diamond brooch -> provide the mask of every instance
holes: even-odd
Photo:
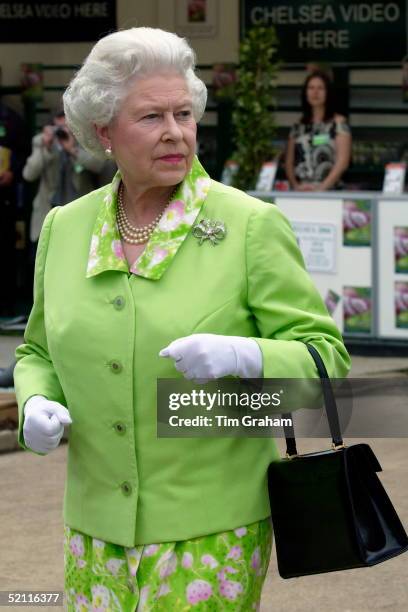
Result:
[[[201,219],[193,228],[193,236],[199,240],[199,246],[201,246],[205,240],[209,240],[214,246],[224,239],[226,234],[226,228],[223,222],[207,219]]]

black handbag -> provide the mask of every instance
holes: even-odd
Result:
[[[346,447],[343,443],[334,393],[324,364],[317,350],[312,345],[306,345],[315,362],[321,379],[324,402],[332,438],[332,449],[298,456],[293,426],[285,426],[286,448],[286,458],[270,464],[268,475],[269,493],[279,572],[282,577],[286,578],[375,565],[408,550],[408,537],[389,498],[376,473],[381,471],[381,466],[369,445],[361,443]]]

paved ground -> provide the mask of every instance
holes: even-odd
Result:
[[[62,520],[61,511],[67,446],[63,445],[48,456],[40,457],[30,453],[19,452],[0,455],[1,492],[0,497],[0,590],[61,590],[63,585],[62,532]],[[341,612],[406,612],[408,598],[408,555],[404,555],[372,568],[282,581],[278,574],[273,553],[262,603],[262,612],[317,612],[335,609]],[[381,478],[403,522],[408,526],[408,458],[407,439],[369,440],[383,467]],[[379,374],[389,375],[393,371],[405,376],[408,372],[408,359],[354,357],[353,362],[353,376],[365,376]],[[14,346],[19,343],[19,339],[0,337],[0,367],[8,364]],[[304,452],[322,447],[322,440],[303,440],[299,445]],[[42,610],[56,610],[46,607]]]
[[[14,351],[17,346],[22,342],[22,337],[18,336],[0,336],[0,367],[5,367],[9,365],[14,356]]]

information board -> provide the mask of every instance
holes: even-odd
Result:
[[[306,267],[309,272],[317,272],[336,273],[336,227],[331,224],[315,222],[292,221],[292,227],[303,255]]]

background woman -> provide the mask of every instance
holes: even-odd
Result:
[[[286,173],[292,189],[302,191],[322,191],[335,188],[350,162],[351,150],[351,133],[345,118],[335,112],[335,103],[332,82],[324,72],[315,71],[307,77],[303,86],[301,95],[302,115],[300,122],[295,124],[291,129],[288,141],[285,164]]]
[[[157,438],[156,390],[157,378],[215,379],[225,377],[314,377],[318,375],[304,342],[314,342],[333,377],[345,375],[349,359],[339,333],[306,272],[290,225],[277,208],[211,180],[195,156],[197,122],[205,111],[206,87],[194,74],[194,53],[185,41],[173,34],[150,28],[135,28],[109,35],[98,42],[64,95],[67,120],[78,140],[94,155],[114,157],[119,169],[111,184],[62,207],[52,209],[44,223],[37,252],[35,298],[23,345],[18,348],[15,376],[20,415],[20,445],[44,454],[58,446],[65,424],[70,424],[65,502],[65,587],[69,609],[152,610],[257,610],[271,549],[271,526],[266,474],[269,463],[279,457],[274,441],[268,438]]]

